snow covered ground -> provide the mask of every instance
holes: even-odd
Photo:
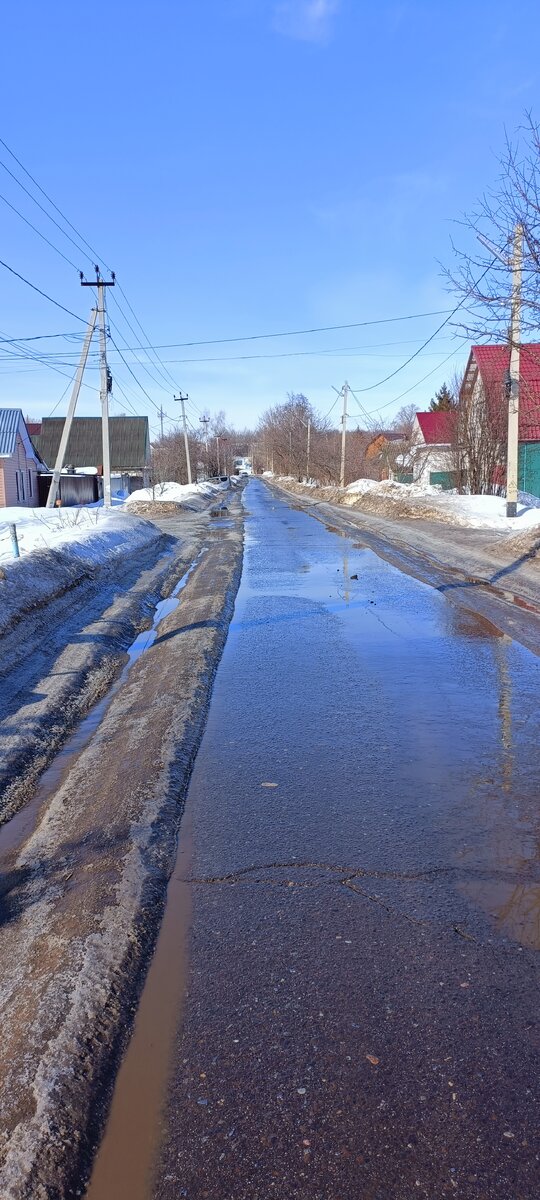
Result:
[[[15,523],[21,558],[37,551],[72,548],[76,554],[84,550],[84,557],[97,563],[119,551],[123,553],[128,548],[136,548],[141,542],[141,532],[144,527],[145,535],[144,541],[148,541],[148,525],[114,506],[109,510],[100,505],[56,509],[6,508],[0,509],[0,563],[14,561],[9,524]]]

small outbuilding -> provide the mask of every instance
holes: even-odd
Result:
[[[140,488],[148,486],[150,478],[151,453],[148,418],[144,416],[114,416],[109,418],[109,429],[112,485],[113,491],[129,493]],[[102,423],[100,417],[75,417],[72,424],[65,457],[64,467],[75,471],[102,474]],[[50,466],[54,468],[64,424],[64,418],[44,418],[41,424],[41,432],[33,437],[34,447]]]

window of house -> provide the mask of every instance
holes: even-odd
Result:
[[[24,502],[25,498],[25,494],[24,475],[22,470],[16,470],[15,474],[16,484],[17,500],[19,503]]]

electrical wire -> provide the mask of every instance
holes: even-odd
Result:
[[[435,310],[430,312],[411,314],[403,316],[364,321],[338,325],[333,325],[297,330],[289,330],[277,332],[193,341],[178,343],[159,344],[155,346],[141,346],[140,349],[163,349],[186,348],[209,345],[228,344],[233,343],[284,337],[298,336],[322,332],[329,332],[394,323],[427,317],[442,315],[450,312],[450,310]]]
[[[64,223],[69,226],[83,245],[87,247],[91,254],[91,258],[81,247],[51,215],[1,159],[0,164],[10,176],[25,193],[72,244],[92,262],[97,258],[101,260],[106,268],[110,271],[110,267],[73,224],[17,157],[4,140],[0,138],[0,142],[10,155],[48,202],[61,217]],[[76,265],[53,243],[14,206],[5,197],[0,196],[17,214],[28,225],[52,248],[73,267],[77,269]],[[148,336],[143,329],[123,289],[120,288],[124,299],[147,340]],[[137,339],[137,334],[117,301],[119,310],[131,331]],[[144,364],[138,359],[140,365],[156,383],[155,378]],[[178,387],[169,372],[167,373],[174,387]],[[159,355],[154,351],[155,355],[159,362]],[[166,382],[166,374],[161,376]]]
[[[7,263],[0,259],[0,265],[23,282],[30,288],[35,291],[54,305],[75,319],[81,322],[81,324],[86,325],[86,321],[57,301],[28,280],[13,268],[8,265]]]
[[[469,296],[477,287],[494,264],[496,260],[494,258],[488,265],[477,280],[472,284],[470,289],[428,339],[420,346],[416,352],[412,355],[394,371],[376,383],[365,387],[354,389],[362,394],[373,390],[381,386],[393,378],[414,360],[434,339],[438,334],[450,321],[453,317],[465,303]]]
[[[80,268],[75,264],[52,242],[27,218],[0,192],[0,199],[52,249],[57,253],[76,271]]]
[[[60,231],[93,265],[96,258],[100,257],[65,215],[17,157],[4,140],[0,137],[0,142],[34,185],[61,217],[64,222],[77,234],[79,241],[91,251],[92,258],[84,252],[81,248],[47,211],[1,159],[0,164],[10,176]],[[103,265],[110,271],[111,269],[102,258]]]
[[[377,409],[368,411],[367,415],[371,416],[375,415],[394,404],[398,402],[412,391],[427,379],[434,374],[452,358],[464,345],[468,343],[468,338],[465,338],[456,346],[452,352],[435,367],[414,384],[396,397],[382,405]]]

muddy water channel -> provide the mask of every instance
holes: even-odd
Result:
[[[538,728],[540,659],[465,607],[462,593],[440,591],[402,573],[353,540],[325,528],[254,481],[246,488],[246,548],[242,581],[187,799],[162,946],[156,954],[88,1195],[91,1200],[266,1199],[270,1198],[396,1200],[458,1196],[465,1200],[531,1200],[538,1195],[538,1115],[533,1094],[540,1066],[537,997],[540,938],[540,805],[538,797]],[[161,1065],[145,1098],[144,1076],[157,1054]]]

